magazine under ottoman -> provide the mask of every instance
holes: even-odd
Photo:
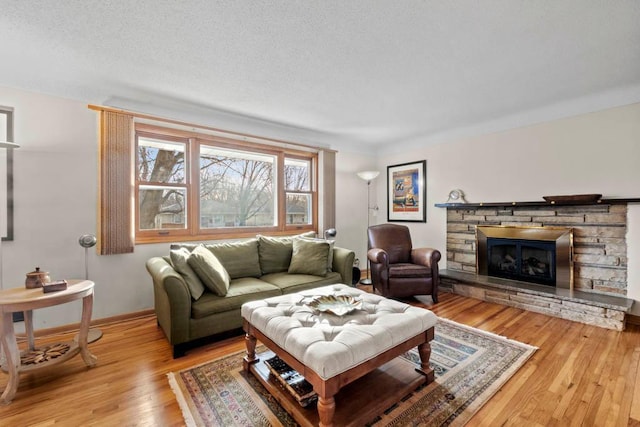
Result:
[[[432,382],[434,377],[433,371],[429,366],[430,348],[429,341],[433,339],[437,318],[432,312],[343,285],[332,285],[296,293],[243,304],[242,313],[246,335],[247,354],[244,360],[244,369],[253,373],[289,413],[302,425],[361,425],[375,418],[380,412],[398,401],[422,384]],[[262,362],[275,354],[310,382],[318,396],[317,411],[312,405],[305,408],[273,379]],[[342,316],[315,310],[307,305],[315,298],[327,295],[348,295],[362,301],[359,308]],[[420,367],[399,356],[417,346],[420,356]],[[260,341],[272,351],[267,354],[255,355],[256,340]]]

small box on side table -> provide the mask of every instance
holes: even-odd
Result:
[[[45,283],[43,283],[42,288],[44,293],[46,293],[65,290],[67,289],[67,281],[65,280],[60,280],[58,281],[51,282]]]

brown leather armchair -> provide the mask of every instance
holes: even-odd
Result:
[[[370,264],[373,288],[386,297],[405,297],[417,295],[431,295],[434,303],[438,303],[439,272],[438,263],[442,255],[438,250],[431,248],[413,248],[408,227],[394,224],[381,224],[368,227],[368,237],[369,249],[367,255]]]

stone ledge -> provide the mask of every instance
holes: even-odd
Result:
[[[626,313],[630,312],[634,301],[626,298],[562,289],[546,286],[449,270],[442,270],[440,274],[443,288],[450,288],[454,293],[486,301],[515,307],[552,316],[619,331],[624,330]]]

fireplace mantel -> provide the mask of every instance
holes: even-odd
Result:
[[[596,202],[580,202],[576,201],[572,202],[558,202],[536,201],[524,201],[502,202],[491,202],[469,203],[440,203],[434,205],[437,207],[443,208],[466,209],[475,209],[479,207],[499,207],[520,206],[524,207],[563,206],[590,205],[614,205],[634,203],[640,203],[640,198],[622,198],[618,199],[600,199]]]

